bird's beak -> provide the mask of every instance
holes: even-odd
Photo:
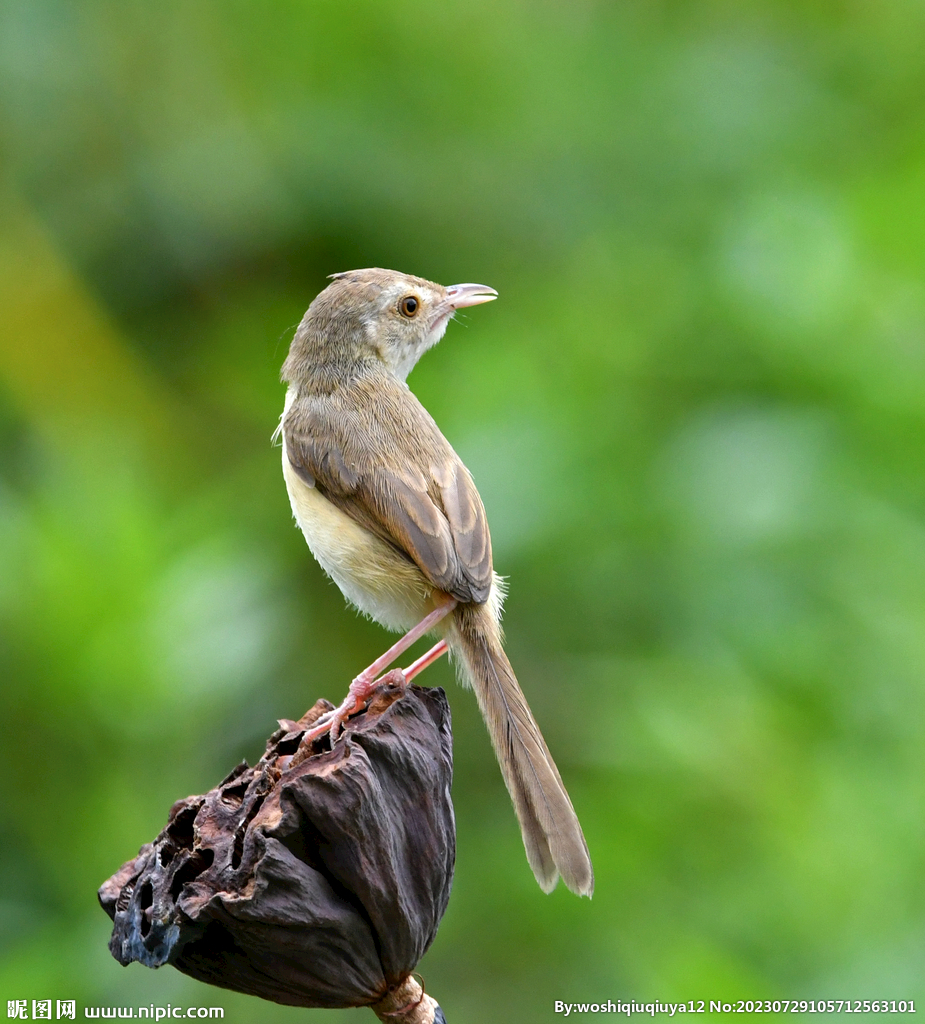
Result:
[[[446,301],[454,309],[472,306],[492,301],[498,297],[496,290],[485,285],[469,283],[450,286],[446,290]]]

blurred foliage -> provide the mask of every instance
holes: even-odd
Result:
[[[121,970],[107,953],[108,921],[95,904],[95,887],[159,829],[174,798],[206,790],[242,757],[257,758],[277,716],[297,716],[320,695],[335,699],[386,636],[346,610],[294,529],[271,436],[283,402],[278,373],[293,328],[329,272],[371,265],[496,286],[502,301],[461,318],[410,381],[473,471],[492,521],[497,568],[510,577],[508,648],[584,822],[598,877],[593,902],[537,890],[474,703],[441,664],[425,680],[451,689],[457,746],[458,874],[449,913],[421,972],[453,1021],[552,1020],[554,999],[925,998],[925,727],[925,277],[924,7],[920,3],[626,0],[304,3],[0,0],[0,674],[3,678],[0,987],[6,998],[76,998],[79,1005],[224,1004],[232,1021],[366,1020],[369,1011],[304,1013],[201,987],[172,971]]]

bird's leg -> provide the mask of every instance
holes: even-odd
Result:
[[[449,649],[446,640],[440,640],[437,644],[408,667],[401,671],[406,682],[410,682],[413,678],[440,658]]]
[[[302,743],[308,742],[328,731],[333,745],[344,721],[352,715],[361,710],[380,682],[379,675],[415,642],[429,631],[455,608],[457,603],[455,599],[446,597],[438,606],[355,678],[349,688],[347,697],[337,709],[322,716],[311,730],[304,734]],[[403,685],[440,656],[447,649],[443,641],[409,667],[410,677],[400,669],[393,670],[394,682]]]

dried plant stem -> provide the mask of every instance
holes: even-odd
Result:
[[[379,1020],[389,1024],[434,1024],[439,1008],[435,1000],[425,993],[421,984],[414,975],[409,975],[404,982],[380,1001],[370,1006]]]

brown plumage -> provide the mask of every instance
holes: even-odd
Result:
[[[528,860],[543,890],[551,891],[559,876],[572,891],[588,896],[593,892],[593,873],[582,831],[558,772],[502,648],[499,620],[503,594],[492,564],[490,536],[485,511],[470,474],[404,380],[420,356],[438,341],[457,308],[495,299],[494,290],[477,285],[442,286],[410,275],[375,268],[340,274],[313,302],[295,335],[282,375],[290,385],[281,424],[284,472],[294,513],[316,558],[354,605],[390,629],[408,630],[450,597],[458,603],[436,629],[446,639],[464,682],[473,686],[521,826]]]

